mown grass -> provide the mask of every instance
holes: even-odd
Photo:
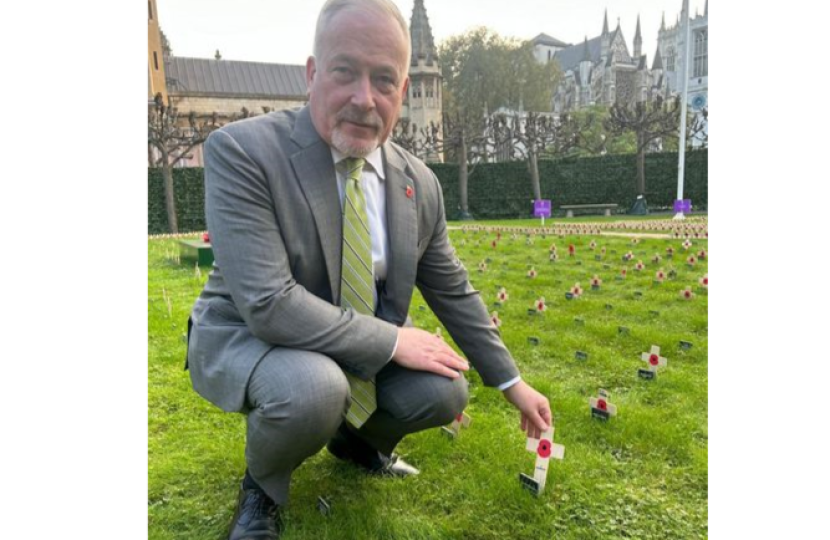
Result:
[[[680,240],[642,240],[635,246],[626,237],[536,237],[530,246],[522,234],[513,242],[506,233],[495,250],[489,245],[495,234],[451,231],[452,242],[491,311],[500,285],[506,287],[511,298],[499,309],[502,336],[528,382],[549,397],[556,419],[555,441],[566,446],[565,460],[552,462],[546,492],[538,500],[519,487],[518,474],[532,472],[535,457],[526,451],[517,413],[496,390],[483,387],[477,373],[469,372],[472,426],[453,442],[434,430],[411,435],[397,449],[423,473],[401,481],[368,477],[322,451],[295,472],[284,539],[481,539],[706,538],[707,530],[707,296],[697,279],[708,271],[706,259],[688,268]],[[175,240],[149,240],[149,537],[153,539],[221,539],[232,515],[244,460],[244,418],[216,410],[192,391],[187,373],[182,370],[187,315],[208,274],[172,261]],[[606,424],[591,418],[587,400],[601,387],[608,390],[620,413]],[[655,343],[670,362],[654,381],[639,380],[640,355]],[[440,325],[416,291],[410,310],[416,325],[431,331]],[[657,266],[650,261],[656,252],[664,259],[659,266],[677,271],[677,277],[658,285],[653,279]],[[528,316],[527,309],[543,294],[549,310],[542,316]],[[322,495],[332,503],[332,514],[326,518],[316,510],[316,498]],[[578,281],[585,290],[583,298],[567,301],[564,295]],[[697,296],[690,301],[680,299],[679,290],[691,285]],[[556,264],[547,260],[551,242],[556,244],[561,258]],[[604,280],[600,291],[591,291],[589,281],[595,273]],[[631,249],[636,255],[631,264],[621,263],[621,256]],[[630,269],[626,280],[614,279],[624,265]],[[693,252],[708,248],[706,241],[694,240]],[[693,342],[692,350],[679,350],[679,340]],[[632,270],[637,259],[647,265],[643,273]],[[530,265],[539,272],[535,280],[525,277]],[[601,247],[607,247],[606,260],[594,260]],[[589,353],[586,361],[575,359],[577,349]],[[566,256],[569,243],[577,247],[574,259]],[[490,258],[486,272],[478,272],[479,262]],[[674,260],[664,257],[667,246],[675,248]],[[532,335],[541,339],[537,347],[527,341]],[[588,250],[591,239],[598,243],[597,251]],[[629,327],[629,334],[619,334],[618,326]],[[164,295],[170,297],[171,316]]]

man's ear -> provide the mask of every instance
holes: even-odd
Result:
[[[404,82],[402,86],[402,97],[405,99],[407,95],[408,88],[410,83],[410,79],[408,75],[404,81]]]
[[[309,56],[307,60],[306,67],[306,74],[307,92],[310,92],[314,77],[316,73],[316,61],[314,56]]]

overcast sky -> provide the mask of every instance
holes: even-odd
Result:
[[[157,0],[159,23],[170,42],[174,55],[191,57],[212,58],[218,48],[224,59],[296,64],[303,64],[311,51],[315,21],[323,0]],[[649,63],[653,60],[657,35],[663,13],[668,27],[676,21],[682,6],[682,0],[425,0],[426,9],[437,45],[442,40],[477,26],[486,26],[505,36],[529,39],[543,32],[568,43],[582,42],[586,35],[590,39],[601,33],[604,12],[607,7],[610,31],[616,28],[618,17],[629,49],[632,53],[637,16],[640,15],[643,40],[643,52],[648,55]],[[411,18],[413,0],[397,0],[397,5],[407,20]],[[690,0],[690,13],[704,12],[705,0]]]

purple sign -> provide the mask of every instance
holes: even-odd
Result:
[[[534,200],[534,217],[551,217],[551,200]]]
[[[681,200],[675,200],[674,205],[674,211],[677,213],[684,213],[682,214],[690,213],[692,207],[690,199],[685,199]]]

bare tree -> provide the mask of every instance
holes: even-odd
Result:
[[[172,169],[181,160],[187,158],[192,150],[205,141],[210,132],[220,127],[218,114],[198,116],[192,111],[186,116],[186,126],[177,109],[169,98],[166,105],[160,93],[155,96],[154,105],[150,107],[148,117],[148,136],[149,158],[152,165],[162,169],[168,225],[171,233],[178,233],[178,229]]]
[[[400,118],[396,124],[391,135],[391,140],[420,159],[428,162],[428,154],[431,146],[429,141],[430,133],[426,127],[423,127],[419,130],[416,124],[412,122],[407,118]]]
[[[620,135],[626,132],[632,132],[636,138],[637,164],[637,193],[645,200],[646,183],[645,174],[645,155],[648,150],[654,148],[666,139],[679,138],[680,113],[682,109],[679,96],[667,102],[659,95],[652,101],[644,101],[635,103],[633,107],[617,103],[610,108],[610,115],[605,121],[605,128],[611,135]],[[704,122],[701,116],[693,115],[687,127],[687,142],[691,140],[704,130]]]
[[[654,143],[662,139],[678,136],[680,112],[679,98],[666,103],[661,96],[657,96],[655,100],[650,102],[642,101],[635,103],[633,107],[616,102],[610,109],[610,114],[605,123],[606,130],[613,135],[620,135],[626,132],[633,132],[636,138],[637,164],[637,193],[644,199],[646,190],[645,171],[645,153]]]
[[[495,154],[498,159],[503,160],[518,159],[526,161],[532,184],[535,200],[541,199],[541,190],[538,163],[539,156],[547,148],[557,142],[559,135],[559,125],[553,116],[529,111],[523,119],[518,114],[510,116],[502,114],[491,117],[488,121],[488,128],[487,133],[491,135]]]
[[[441,126],[431,125],[429,142],[430,150],[437,153],[444,152],[448,160],[453,159],[459,164],[459,173],[460,219],[465,220],[474,219],[469,211],[468,200],[468,181],[478,163],[489,161],[489,152],[492,147],[492,136],[483,117],[476,118],[471,115],[464,115],[463,111],[458,111],[454,116],[444,112],[443,138],[439,137]],[[469,164],[473,164],[473,170],[469,170]]]

